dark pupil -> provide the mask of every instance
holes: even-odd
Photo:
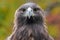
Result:
[[[18,10],[25,12],[27,10],[23,8],[22,8]]]
[[[27,10],[26,9],[22,9],[23,12]]]
[[[35,8],[32,10],[36,11],[41,10],[39,8]]]

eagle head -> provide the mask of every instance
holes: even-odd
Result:
[[[17,21],[18,25],[19,23],[26,24],[30,24],[28,25],[33,24],[40,23],[41,24],[45,21],[43,20],[44,18],[43,14],[44,16],[44,14],[42,10],[37,4],[33,3],[27,3],[23,5],[20,5],[22,6],[18,8],[16,12],[16,15],[14,16],[18,16],[15,18],[19,21]]]

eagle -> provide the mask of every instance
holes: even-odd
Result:
[[[48,33],[48,31],[46,26],[45,17],[44,13],[45,15],[45,13],[41,7],[35,3],[29,2],[30,3],[26,3],[20,6],[16,11],[14,17],[14,25],[13,29],[14,27],[12,34],[6,39],[9,40],[54,40]]]

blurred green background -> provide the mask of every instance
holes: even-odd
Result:
[[[14,20],[14,14],[16,9],[21,5],[25,3],[26,3],[27,0],[0,0],[0,40],[4,40],[11,34],[13,27],[13,20],[14,22],[13,18]],[[47,13],[45,14],[47,14],[46,17],[46,21],[48,28],[49,34],[53,36],[55,40],[60,40],[60,7],[59,3],[60,5],[60,0],[34,0],[34,2],[41,6]]]

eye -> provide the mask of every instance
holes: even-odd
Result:
[[[33,11],[37,11],[41,9],[38,8],[34,8]]]
[[[22,8],[19,10],[25,12],[27,10],[24,8]]]
[[[27,11],[25,10],[27,9],[22,9],[23,12]]]

